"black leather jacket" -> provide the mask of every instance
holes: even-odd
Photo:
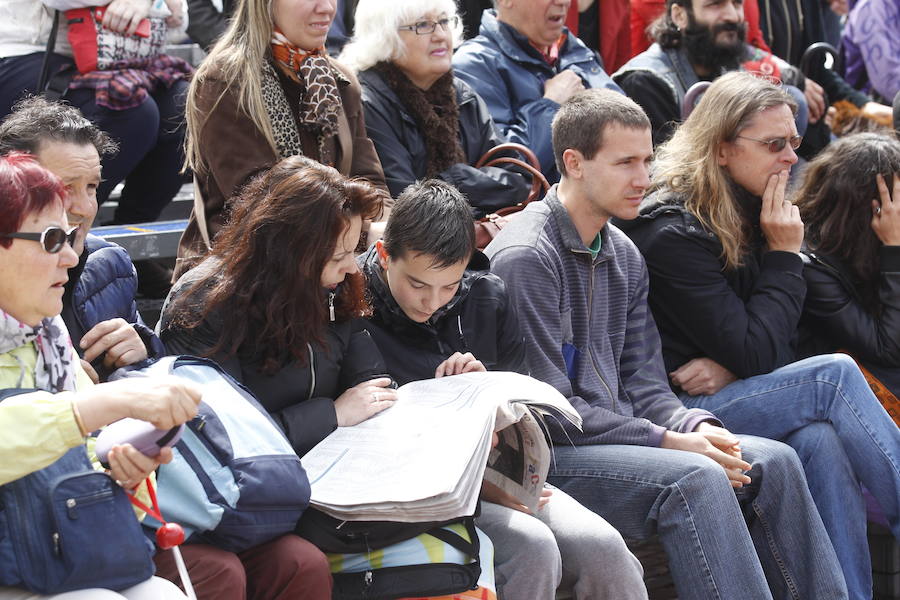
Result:
[[[808,289],[804,310],[801,352],[808,355],[844,349],[865,363],[896,369],[900,368],[900,246],[883,246],[880,250],[880,278],[877,291],[880,314],[865,306],[860,291],[861,283],[854,280],[846,266],[833,257],[810,252],[805,254],[804,274]]]
[[[498,167],[477,168],[473,166],[485,152],[504,141],[497,131],[485,104],[468,85],[458,79],[454,79],[459,115],[459,129],[461,146],[468,162],[454,164],[435,177],[452,184],[464,193],[479,218],[500,208],[514,205],[526,199],[529,189],[529,180],[517,172]],[[396,197],[409,185],[426,176],[427,162],[425,140],[414,119],[406,110],[398,97],[376,70],[371,69],[358,73],[361,86],[367,133],[374,143],[390,193]]]

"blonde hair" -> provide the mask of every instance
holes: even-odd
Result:
[[[449,17],[458,16],[454,0],[359,0],[355,13],[353,38],[344,48],[339,58],[340,62],[356,72],[363,71],[382,61],[393,61],[403,56],[405,47],[397,28],[402,25],[409,24],[426,13],[445,14]],[[460,19],[456,27],[451,31],[454,47],[462,40],[462,27]]]
[[[797,106],[793,98],[775,84],[746,72],[731,72],[720,77],[713,82],[689,117],[676,131],[670,140],[658,148],[652,171],[651,190],[666,188],[684,197],[686,210],[697,218],[704,227],[718,236],[723,248],[722,256],[726,268],[732,269],[740,266],[746,243],[742,215],[731,190],[731,181],[726,169],[718,164],[717,157],[721,144],[733,141],[742,130],[749,126],[757,114],[770,108],[786,105],[796,114]]]
[[[188,92],[185,111],[187,130],[185,145],[185,166],[198,174],[206,171],[200,146],[200,135],[208,117],[228,91],[235,90],[238,98],[238,107],[262,133],[277,155],[273,132],[262,96],[262,70],[271,51],[270,44],[274,27],[272,0],[240,0],[227,28],[193,76]],[[223,79],[224,87],[222,92],[206,110],[200,106],[199,91],[213,71]]]

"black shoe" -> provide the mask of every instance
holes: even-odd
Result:
[[[138,294],[145,298],[154,298],[158,299],[166,297],[171,287],[171,281],[173,273],[172,269],[165,266],[154,260],[141,260],[134,263],[138,277]]]

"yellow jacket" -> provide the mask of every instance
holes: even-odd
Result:
[[[97,469],[101,468],[93,453],[93,439],[83,437],[76,422],[72,406],[74,395],[70,392],[54,393],[40,391],[14,396],[0,402],[0,486],[52,464],[71,448],[88,442],[89,454]],[[0,389],[18,387],[35,388],[33,374],[37,359],[37,351],[33,344],[28,344],[4,354],[0,354]],[[76,366],[76,389],[85,389],[93,384],[78,362]],[[144,503],[150,502],[146,487],[143,482],[138,489],[137,496]],[[26,375],[24,381],[18,381],[22,370],[20,365],[24,366]],[[144,512],[135,510],[140,520]]]

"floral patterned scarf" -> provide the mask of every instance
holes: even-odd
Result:
[[[0,310],[0,354],[5,354],[32,342],[37,350],[37,358],[34,376],[36,388],[51,392],[74,391],[76,378],[75,363],[77,359],[64,323],[60,316],[45,319],[36,327],[25,325],[4,311]],[[17,387],[22,387],[26,377],[25,366],[19,362],[21,371]]]

